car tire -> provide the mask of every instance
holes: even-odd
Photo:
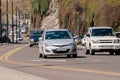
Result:
[[[90,55],[95,55],[95,50],[91,49],[91,44],[90,46],[90,50],[89,51]]]
[[[89,51],[86,47],[85,49],[85,53],[87,56],[90,52],[90,49]]]
[[[67,55],[68,58],[71,58],[71,55]]]
[[[46,55],[42,55],[43,60],[44,59],[48,57]]]
[[[120,50],[116,50],[115,53],[115,55],[120,55]]]
[[[90,55],[95,55],[95,51],[91,49],[90,50]]]
[[[86,44],[84,44],[85,48],[84,51],[85,49],[85,53],[87,56],[90,52],[89,48],[88,50]]]
[[[43,51],[42,58],[44,59],[48,57],[44,54],[43,47],[42,49],[42,53]]]
[[[42,54],[39,54],[39,58],[42,58]]]
[[[110,53],[109,51],[110,55],[114,55],[114,51],[110,51]]]
[[[77,58],[77,54],[73,54],[72,56],[73,58]]]
[[[30,43],[29,47],[33,47],[32,43],[31,45]]]

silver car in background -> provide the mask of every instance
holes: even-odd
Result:
[[[39,57],[46,58],[48,56],[52,56],[63,55],[67,55],[67,57],[77,57],[77,51],[75,42],[69,30],[67,29],[52,29],[48,30],[45,30],[41,38],[39,38]]]

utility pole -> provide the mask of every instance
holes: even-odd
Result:
[[[7,33],[7,38],[9,38],[8,33],[9,32],[8,27],[8,21],[9,23],[8,18],[8,0],[6,0],[6,21],[7,19],[6,24],[7,28],[7,32],[6,35]]]
[[[81,25],[80,20],[80,11],[78,11],[78,33],[80,36],[80,29]]]
[[[13,10],[13,0],[12,2],[12,43],[14,43],[14,23],[13,25],[14,22],[13,13],[14,15]]]
[[[20,27],[20,8],[19,11],[19,37],[20,35],[20,30],[21,32]]]
[[[2,23],[4,23],[4,12],[2,12]]]
[[[2,11],[1,8],[1,0],[0,1],[0,41],[2,45],[2,23],[1,12]]]
[[[17,38],[17,5],[16,8],[16,43],[18,43]]]

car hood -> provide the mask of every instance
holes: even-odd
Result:
[[[98,37],[91,37],[92,40],[112,40],[119,39],[114,36],[98,36],[100,37],[96,36]]]
[[[68,45],[72,43],[73,43],[75,42],[71,39],[57,39],[53,40],[45,40],[45,43],[48,43],[50,45]]]
[[[38,40],[38,38],[41,36],[30,36],[29,38],[31,39]]]

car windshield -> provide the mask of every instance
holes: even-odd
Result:
[[[31,31],[30,36],[39,36],[40,37],[41,36],[43,31],[38,31],[40,32],[32,32]]]
[[[36,36],[41,36],[41,33],[34,33],[31,35]]]
[[[45,39],[71,39],[71,37],[68,31],[50,31],[46,32],[46,34]]]
[[[92,36],[114,36],[112,29],[107,29],[103,28],[105,29],[93,29],[92,32]]]
[[[44,31],[30,31],[30,36],[41,36],[43,32]]]
[[[22,36],[16,35],[16,38],[18,38]]]

